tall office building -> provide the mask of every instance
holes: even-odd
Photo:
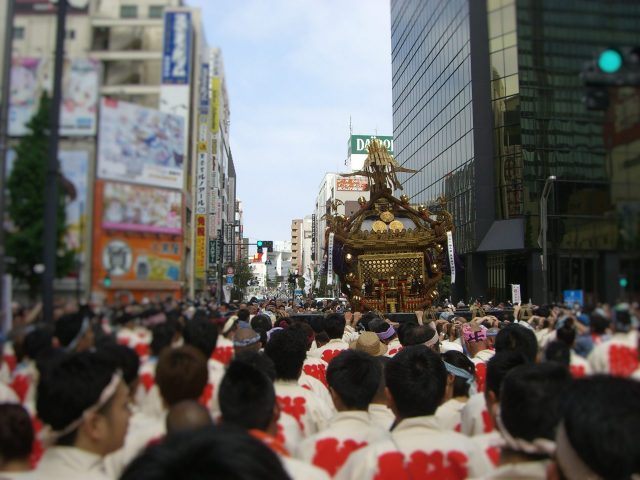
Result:
[[[561,300],[563,290],[583,289],[587,302],[610,301],[639,289],[640,192],[636,187],[640,174],[639,89],[613,88],[609,90],[610,104],[606,111],[587,111],[582,98],[585,92],[579,74],[585,62],[593,60],[602,47],[640,45],[640,3],[598,0],[551,2],[536,0],[391,0],[391,18],[394,135],[396,158],[401,164],[419,171],[404,181],[404,189],[414,203],[430,204],[444,194],[456,223],[454,242],[463,267],[457,269],[456,298],[509,298],[510,284],[521,284],[523,300],[544,301],[540,242],[540,198],[547,177],[555,176],[548,205],[549,300]],[[619,279],[627,277],[629,284],[623,291]]]

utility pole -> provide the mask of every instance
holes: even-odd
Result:
[[[56,44],[55,49],[52,104],[51,105],[50,137],[45,188],[44,248],[43,252],[45,269],[43,276],[43,313],[45,322],[53,322],[53,286],[56,275],[57,235],[58,186],[59,168],[58,154],[60,109],[61,99],[62,76],[64,57],[64,47],[66,27],[66,18],[67,0],[59,0],[57,10]]]
[[[549,299],[548,284],[548,268],[547,245],[548,218],[547,213],[547,203],[548,195],[550,194],[553,183],[557,178],[554,176],[550,176],[546,179],[540,201],[540,220],[541,224],[542,246],[543,252],[542,256],[543,298],[544,304],[548,304]]]
[[[10,78],[12,59],[13,21],[15,0],[7,0],[4,46],[2,54],[3,58],[2,85],[2,102],[0,106],[0,327],[4,328],[6,320],[4,313],[11,307],[9,305],[5,305],[4,278],[6,266],[6,258],[4,234],[5,204],[6,168],[5,164],[8,148],[8,117],[10,90]]]

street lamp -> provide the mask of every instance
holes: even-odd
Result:
[[[552,175],[547,178],[545,182],[541,196],[540,203],[541,240],[541,245],[543,250],[542,257],[543,296],[544,303],[548,304],[548,270],[547,247],[547,233],[548,229],[547,214],[547,200],[557,176]]]

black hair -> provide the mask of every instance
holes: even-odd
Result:
[[[576,329],[566,324],[556,330],[556,336],[557,340],[562,342],[566,344],[566,345],[570,347],[574,344],[576,336]]]
[[[329,313],[324,319],[324,331],[326,332],[330,339],[341,339],[343,336],[346,323],[344,315],[337,313]]]
[[[437,334],[435,330],[430,327],[426,325],[417,325],[412,328],[408,329],[405,333],[403,338],[405,346],[418,345],[423,344],[428,341],[432,339]]]
[[[378,317],[379,318],[373,318],[369,323],[369,330],[375,333],[382,333],[387,331],[390,325],[382,319]]]
[[[634,474],[640,471],[640,443],[636,440],[640,429],[640,382],[630,379],[601,375],[595,375],[582,379],[575,380],[563,398],[561,406],[564,425],[571,445],[583,462],[601,477],[609,479],[629,479]]]
[[[307,340],[303,330],[293,329],[286,329],[273,333],[265,348],[265,353],[273,361],[276,371],[277,378],[284,380],[296,380],[299,378],[306,355],[307,347]]]
[[[544,350],[544,357],[545,361],[549,362],[553,362],[569,367],[570,363],[570,347],[565,343],[557,340],[551,342],[547,344]]]
[[[97,351],[98,355],[103,356],[109,361],[110,360],[118,370],[122,371],[123,379],[128,386],[131,386],[138,378],[138,373],[140,365],[140,359],[134,350],[127,346],[114,343],[102,345]]]
[[[366,410],[376,393],[380,380],[382,368],[380,363],[375,357],[363,352],[352,350],[344,350],[329,363],[326,372],[327,383],[337,394],[348,409],[359,410]]]
[[[495,349],[496,353],[507,351],[518,351],[523,353],[528,360],[535,362],[538,350],[538,345],[536,337],[533,331],[526,327],[514,324],[502,328],[497,334],[495,342]]]
[[[400,342],[403,346],[407,346],[406,341],[407,336],[414,328],[418,326],[417,322],[409,321],[403,321],[396,330],[397,335]]]
[[[213,477],[226,480],[289,480],[290,478],[277,455],[266,445],[238,427],[224,426],[206,427],[196,431],[180,432],[170,435],[161,443],[146,450],[130,463],[119,480],[171,480],[179,478],[187,478],[191,480],[206,480]]]
[[[269,316],[262,314],[253,317],[250,322],[251,328],[259,334],[261,338],[262,345],[266,345],[267,341],[267,332],[272,328],[272,324],[271,319]]]
[[[54,335],[60,342],[62,346],[67,347],[77,336],[81,329],[85,317],[79,312],[62,315],[54,324]]]
[[[562,366],[552,362],[537,364],[532,363],[515,367],[505,376],[502,386],[500,397],[500,404],[501,418],[506,429],[513,437],[531,441],[537,438],[555,439],[555,430],[561,418],[560,400],[571,381],[571,376],[567,369]]]
[[[263,352],[252,351],[248,350],[236,354],[234,360],[242,361],[243,363],[248,364],[259,370],[269,378],[273,383],[276,379],[276,370],[273,361]]]
[[[242,308],[237,311],[237,316],[239,321],[240,321],[249,322],[250,312],[247,308]]]
[[[590,329],[592,333],[600,334],[600,335],[604,334],[609,326],[610,321],[601,315],[594,313],[590,314]]]
[[[52,344],[52,336],[53,338],[52,329],[47,325],[37,325],[34,330],[28,333],[23,340],[23,353],[32,360],[36,360],[41,353],[51,348]]]
[[[38,417],[55,431],[64,429],[82,415],[84,411],[98,402],[100,394],[110,382],[116,369],[114,363],[103,356],[90,352],[82,352],[63,356],[54,365],[42,371],[37,388],[37,407]],[[75,440],[77,430],[57,440],[59,445],[72,445]]]
[[[444,353],[442,356],[443,361],[468,372],[475,378],[475,365],[467,356],[460,352],[452,350]],[[467,380],[461,377],[455,376],[453,387],[453,396],[456,397],[464,396],[468,397],[470,385]]]
[[[201,351],[208,360],[210,358],[217,345],[218,333],[218,329],[208,318],[206,319],[202,318],[196,319],[194,314],[194,318],[186,324],[183,335],[185,343],[193,346]]]
[[[429,415],[433,415],[443,399],[445,393],[447,374],[444,364],[437,354],[424,345],[417,345],[403,348],[388,363],[385,368],[385,378],[386,384],[394,400],[396,407],[401,418],[406,418]]]
[[[497,353],[487,362],[485,385],[486,392],[492,391],[496,396],[496,398],[500,398],[502,382],[509,371],[518,366],[528,363],[527,359],[522,353],[514,351],[507,351],[503,352]]]
[[[156,369],[155,381],[160,391],[161,396],[170,407],[184,400],[198,400],[207,384],[209,375],[207,365],[207,360],[197,348],[186,345],[175,349],[165,349],[159,357]]]
[[[168,320],[164,322],[156,325],[151,328],[152,338],[150,345],[150,351],[153,356],[158,357],[164,348],[170,347],[175,336],[178,331],[177,321]]]
[[[324,323],[324,317],[321,315],[311,315],[308,320],[309,325],[310,325],[316,334],[316,335],[322,332],[323,332],[327,333],[324,331],[325,326]]]
[[[273,413],[276,401],[275,389],[272,382],[263,372],[251,365],[235,359],[228,367],[220,385],[218,397],[223,422],[232,424],[247,429],[256,429],[265,431],[273,419]]]
[[[364,313],[360,320],[359,325],[363,326],[365,330],[370,331],[371,331],[370,324],[373,320],[381,318],[374,312],[370,311],[369,311],[365,313]]]
[[[23,406],[19,404],[7,403],[0,403],[0,451],[1,463],[6,463],[13,460],[27,460],[31,454],[34,438],[34,432],[32,423],[29,414]]]

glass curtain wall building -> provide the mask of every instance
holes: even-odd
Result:
[[[524,298],[543,302],[540,238],[540,196],[547,176],[556,175],[548,206],[549,300],[561,300],[563,290],[584,289],[587,302],[612,301],[639,291],[640,257],[640,90],[636,88],[610,88],[608,108],[604,111],[587,111],[583,99],[585,92],[579,74],[585,62],[591,61],[602,47],[640,46],[640,3],[599,0],[391,0],[391,16],[394,134],[397,161],[419,172],[403,180],[404,190],[415,203],[431,204],[443,194],[456,221],[455,245],[464,266],[454,290],[456,298],[509,299],[510,283],[520,283]],[[625,291],[618,284],[622,276],[630,281]]]

